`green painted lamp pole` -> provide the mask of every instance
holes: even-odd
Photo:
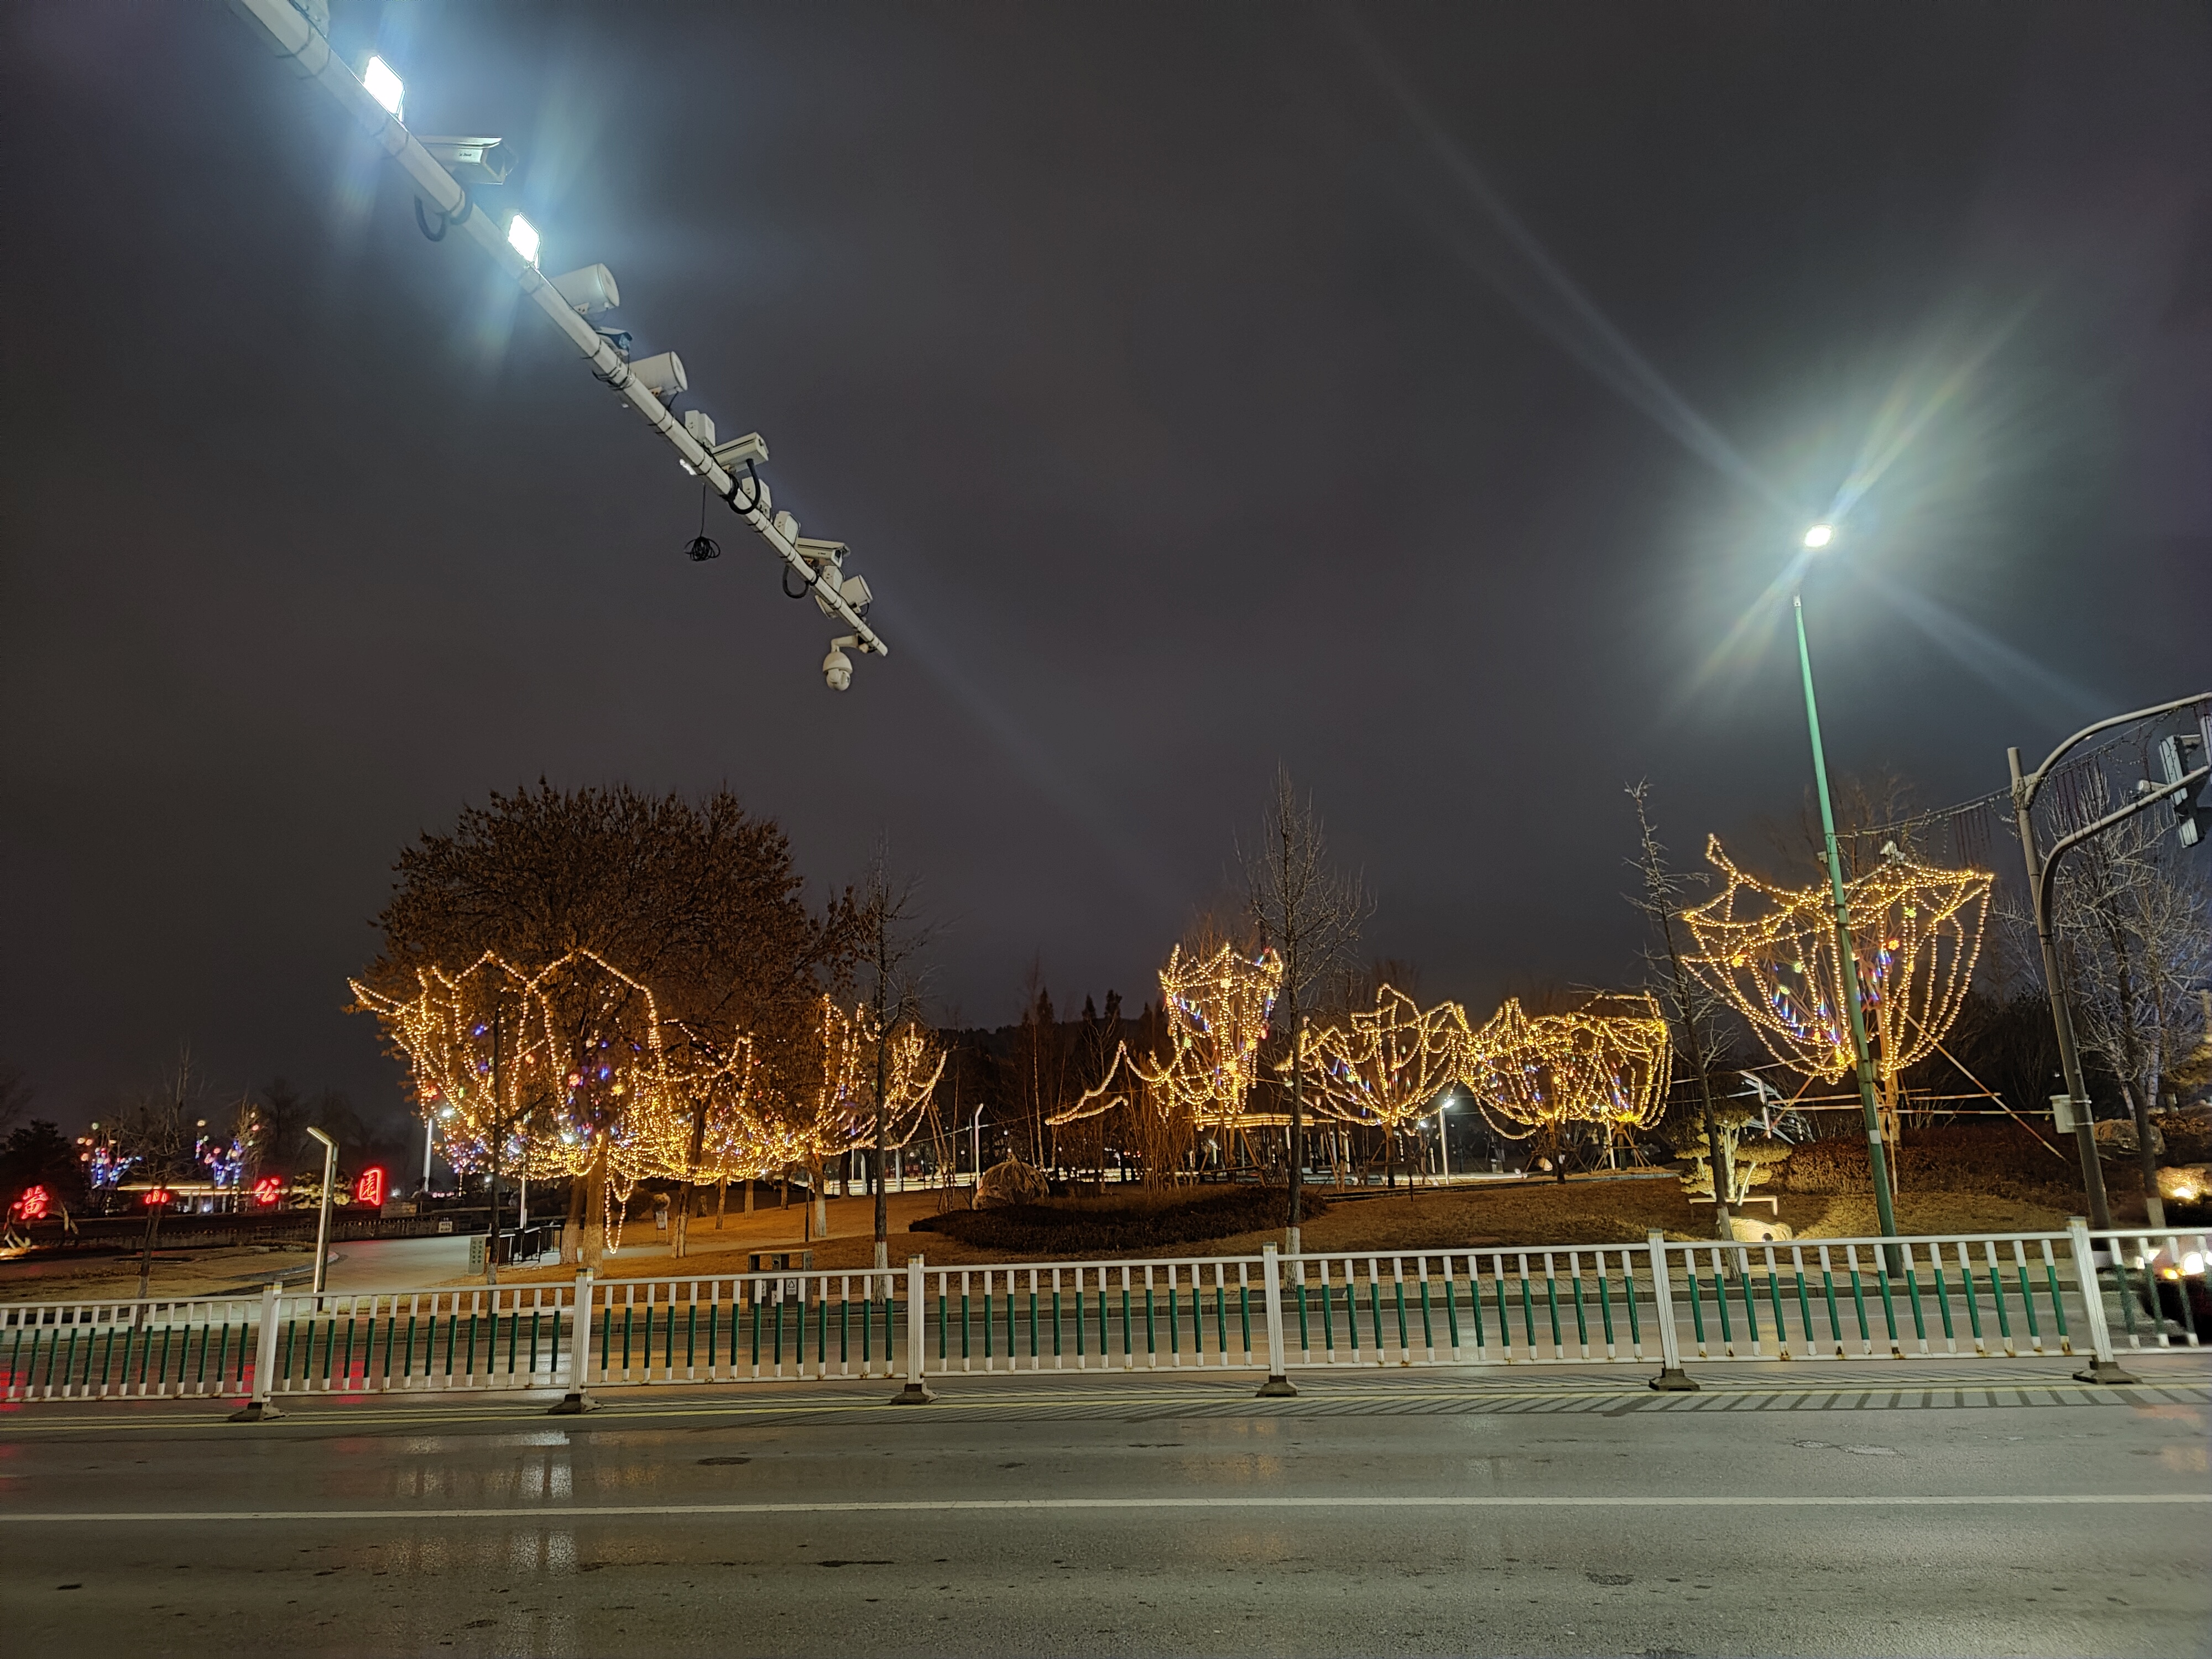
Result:
[[[1802,592],[1793,593],[1792,602],[1809,736],[1825,842],[1825,860],[1830,878],[1842,992],[1847,1012],[1881,1231],[1886,1238],[1898,1236],[1872,1066],[1865,1028],[1854,944],[1851,933],[1804,623]],[[1832,540],[1832,530],[1826,525],[1815,525],[1805,533],[1803,545],[1815,552]]]

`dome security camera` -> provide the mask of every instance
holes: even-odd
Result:
[[[831,690],[842,692],[848,690],[852,681],[853,667],[852,660],[840,645],[834,644],[822,662],[822,670],[826,684]]]

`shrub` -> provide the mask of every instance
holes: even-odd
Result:
[[[1060,1199],[921,1217],[910,1224],[910,1231],[934,1232],[975,1247],[1019,1254],[1078,1254],[1104,1256],[1278,1227],[1287,1219],[1287,1188],[1254,1183]],[[1327,1206],[1321,1194],[1308,1188],[1302,1203],[1308,1219],[1321,1214]]]
[[[2056,1157],[2022,1127],[2008,1121],[2001,1124],[1945,1126],[1904,1130],[1901,1146],[1887,1149],[1896,1160],[1898,1182],[1904,1190],[1984,1191],[2004,1195],[2075,1185],[2071,1159]],[[1862,1136],[1850,1135],[1801,1144],[1789,1155],[1777,1187],[1790,1193],[1818,1194],[1864,1194],[1872,1191],[1868,1147]]]

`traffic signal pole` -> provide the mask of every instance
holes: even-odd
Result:
[[[2106,719],[2081,730],[2059,745],[2033,774],[2023,775],[2019,749],[2008,749],[2011,794],[2023,849],[2033,917],[2092,1224],[2098,1231],[2109,1231],[2112,1224],[2069,1001],[2063,988],[2051,917],[2053,882],[2060,860],[2075,848],[2137,813],[2212,780],[2212,764],[2198,768],[2058,840],[2046,856],[2039,852],[2031,808],[2057,762],[2085,740],[2099,732],[2196,707],[2212,736],[2212,692]]]

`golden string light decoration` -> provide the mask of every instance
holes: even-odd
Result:
[[[884,1151],[908,1146],[926,1121],[934,1091],[944,1073],[948,1057],[934,1031],[919,1021],[908,1019],[896,1027],[887,1046]],[[860,1146],[874,1146],[876,1119],[872,1110],[866,1118]]]
[[[1721,892],[1682,914],[1698,946],[1689,961],[1697,975],[1744,1016],[1774,1059],[1815,1080],[1833,1081],[1849,1073],[1856,1064],[1842,984],[1831,888],[1786,889],[1759,881],[1731,863],[1716,836],[1708,841],[1707,858],[1726,880]],[[1874,866],[1845,884],[1867,1038],[1887,1112],[1895,1113],[1899,1076],[1934,1051],[1957,1017],[1978,958],[1993,876],[1989,872],[1923,865],[1890,844]]]
[[[1582,1009],[1562,1014],[1531,1016],[1510,998],[1468,1043],[1462,1077],[1493,1128],[1515,1139],[1574,1122],[1601,1124],[1616,1130],[1649,1127],[1663,1112],[1670,1075],[1671,1053],[1668,1025],[1653,998],[1642,994],[1607,994],[1591,999]]]
[[[1124,1069],[1148,1091],[1154,1108],[1164,1119],[1182,1112],[1200,1128],[1218,1127],[1234,1132],[1251,1126],[1285,1121],[1284,1114],[1253,1114],[1249,1103],[1258,1078],[1258,1056],[1284,975],[1280,959],[1271,948],[1249,958],[1225,943],[1206,957],[1187,956],[1178,944],[1159,973],[1167,1032],[1166,1053],[1145,1059],[1133,1056],[1122,1043],[1102,1082],[1047,1121],[1054,1127],[1100,1114],[1127,1101],[1127,1092],[1115,1086]]]
[[[1379,988],[1374,1010],[1352,1012],[1343,1025],[1331,1025],[1310,1034],[1301,1046],[1317,1113],[1351,1123],[1393,1129],[1428,1112],[1437,1097],[1458,1079],[1465,1068],[1471,1035],[1463,1008],[1447,1001],[1425,1012],[1406,994],[1387,985]]]
[[[648,988],[588,950],[567,952],[533,974],[489,951],[457,974],[435,965],[416,970],[416,995],[397,998],[351,981],[356,1007],[374,1014],[407,1064],[418,1107],[444,1131],[447,1161],[459,1172],[491,1168],[495,1140],[501,1172],[543,1178],[599,1174],[604,1177],[601,1226],[611,1249],[620,1235],[615,1216],[641,1176],[657,1172],[655,1158],[670,1138],[664,1122],[678,1094],[656,1001]]]

